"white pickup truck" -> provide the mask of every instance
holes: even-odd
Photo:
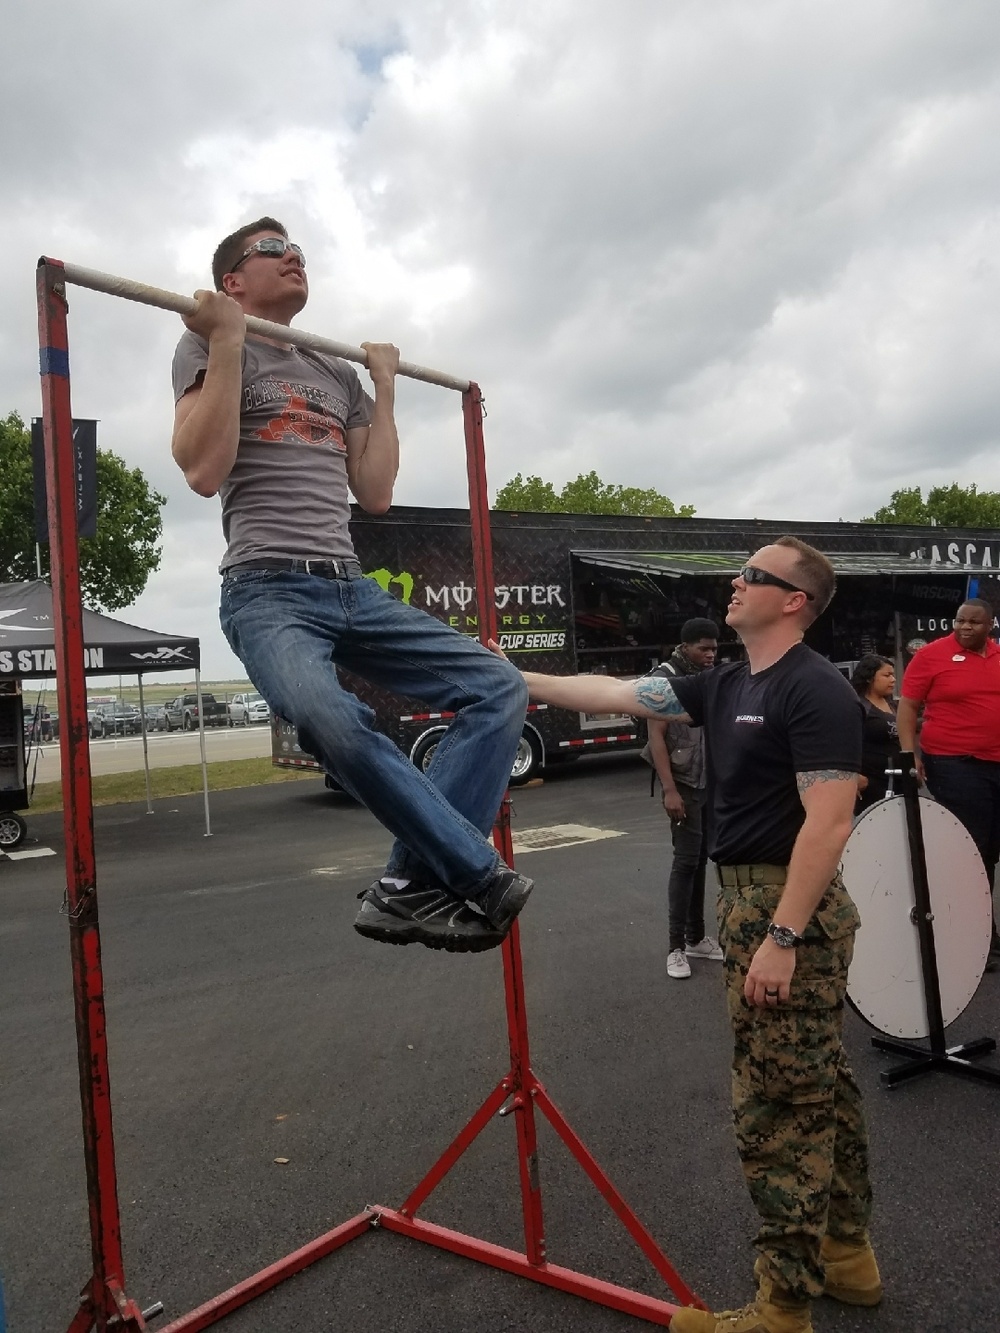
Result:
[[[229,702],[229,714],[233,725],[248,725],[259,722],[267,724],[270,720],[270,711],[267,703],[258,692],[235,694]]]

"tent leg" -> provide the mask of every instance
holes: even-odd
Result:
[[[210,822],[209,794],[204,719],[200,673],[200,667],[196,667],[196,689],[198,701],[200,753],[202,770],[205,826],[205,837],[212,836]]]
[[[143,749],[145,786],[147,807],[147,814],[153,814],[151,795],[151,790],[148,751],[147,729],[144,700],[142,673],[137,676],[138,682],[142,745]]]

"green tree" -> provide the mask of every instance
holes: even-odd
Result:
[[[964,488],[954,482],[950,485],[930,488],[925,502],[920,487],[903,488],[892,493],[889,504],[877,510],[873,516],[861,520],[867,522],[906,524],[936,524],[941,526],[964,527],[1000,527],[1000,492],[978,491],[976,483]]]
[[[652,488],[627,487],[603,482],[594,470],[566,483],[557,495],[552,483],[535,476],[524,477],[519,473],[498,491],[494,508],[519,512],[553,512],[642,516],[691,517],[696,511],[691,505],[676,506],[669,498]]]
[[[113,611],[131,604],[143,590],[151,573],[160,565],[162,523],[160,511],[167,498],[151,489],[140,469],[129,469],[117,455],[99,449],[97,455],[97,537],[80,541],[80,576],[84,602],[99,609]],[[0,422],[0,581],[24,581],[37,577],[30,433],[18,413],[12,412]],[[42,575],[49,572],[49,550],[41,547]]]

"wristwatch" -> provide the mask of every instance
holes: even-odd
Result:
[[[789,927],[778,925],[772,920],[767,927],[767,933],[775,942],[778,946],[784,949],[792,949],[802,942],[802,937]]]

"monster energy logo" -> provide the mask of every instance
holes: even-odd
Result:
[[[389,569],[381,568],[370,572],[365,575],[374,580],[383,591],[390,592],[392,584],[398,584],[401,590],[400,600],[405,604],[410,605],[414,584],[414,578],[408,572],[404,571],[398,574],[393,574]]]
[[[494,602],[498,610],[518,608],[525,609],[556,606],[564,608],[566,604],[562,585],[497,585],[494,589]],[[445,612],[456,611],[465,612],[475,600],[475,588],[461,581],[455,585],[443,585],[436,588],[426,584],[423,589],[424,602],[427,608]],[[410,604],[415,585],[414,577],[406,570],[396,574],[384,567],[370,572],[365,576],[374,579],[384,591],[390,592],[393,584],[400,585],[402,602]]]

